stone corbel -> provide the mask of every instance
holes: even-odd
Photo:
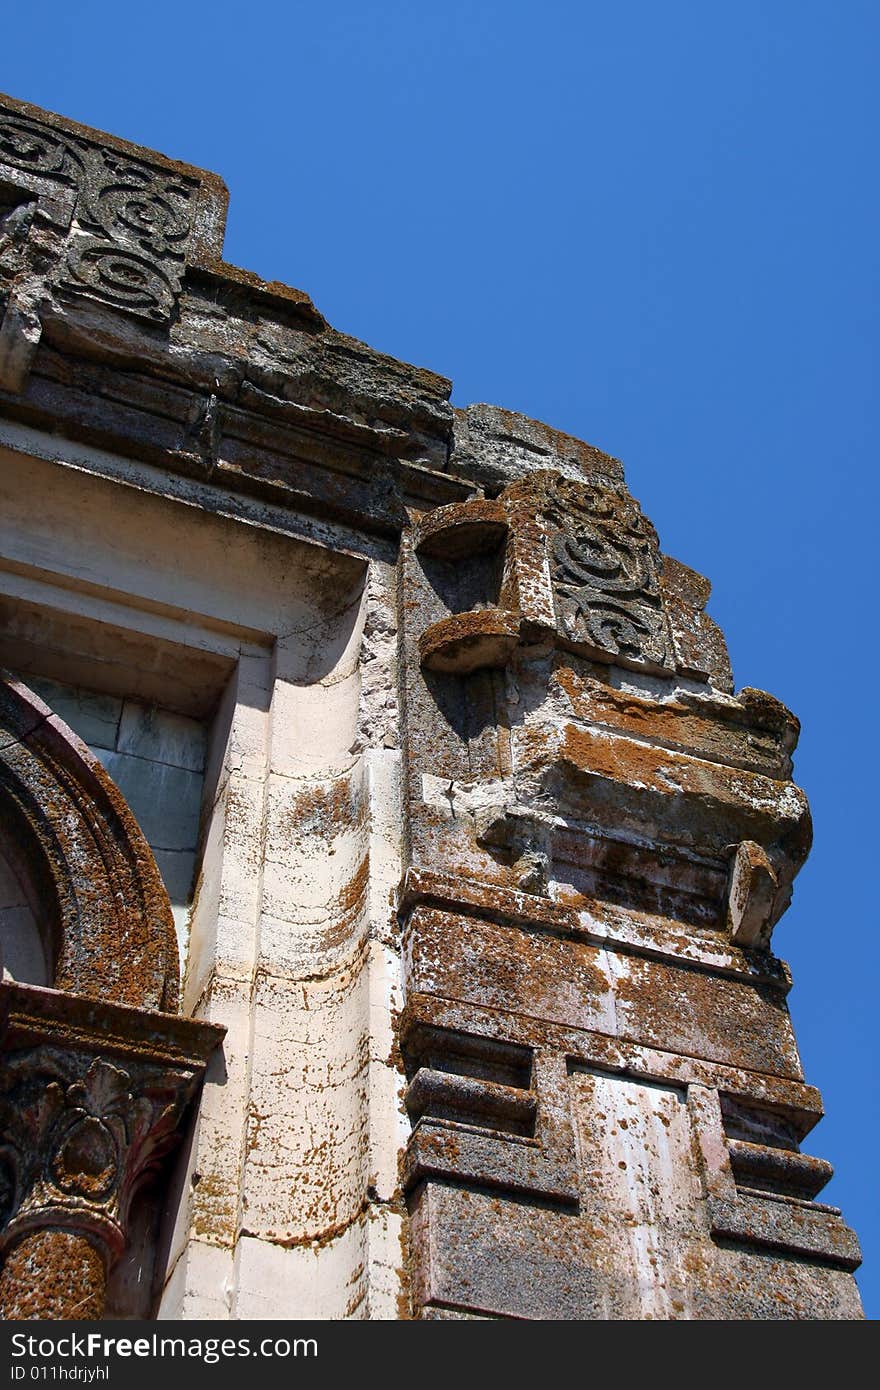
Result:
[[[746,840],[738,844],[732,853],[728,886],[727,923],[733,944],[746,948],[765,948],[769,946],[774,918],[773,910],[779,887],[777,874],[766,851],[754,841]]]
[[[62,992],[8,983],[0,986],[0,1024],[3,1030],[0,1063],[0,1199],[4,1224],[0,1240],[0,1316],[4,1319],[90,1319],[103,1315],[108,1273],[125,1249],[133,1200],[177,1143],[185,1113],[224,1030],[212,1024],[87,999]]]

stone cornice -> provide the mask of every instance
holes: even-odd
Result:
[[[123,1060],[148,1060],[151,1064],[202,1072],[226,1033],[224,1026],[174,1014],[165,1014],[35,986],[4,981],[0,983],[0,1044],[5,1052],[44,1045],[95,1048],[101,1056]]]

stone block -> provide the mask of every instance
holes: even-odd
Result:
[[[366,1270],[367,1248],[366,1220],[362,1217],[335,1239],[319,1246],[306,1244],[287,1248],[244,1235],[239,1242],[236,1260],[237,1283],[235,1317],[246,1320],[326,1320],[361,1319],[367,1316]]]
[[[392,1209],[383,1204],[371,1204],[368,1210],[369,1270],[368,1315],[370,1320],[395,1320],[410,1318],[411,1312],[404,1255],[407,1238],[407,1227],[403,1210]]]
[[[208,1245],[199,1240],[191,1240],[179,1257],[164,1287],[156,1316],[158,1320],[195,1321],[227,1321],[231,1315],[231,1305],[233,1265],[231,1252]]]
[[[357,732],[359,676],[355,673],[333,684],[297,685],[282,680],[276,681],[272,698],[270,762],[273,771],[290,777],[325,777],[343,773],[352,763]]]
[[[608,958],[613,971],[616,1029],[620,1037],[724,1064],[801,1080],[803,1076],[784,993],[768,985],[758,985],[718,974],[683,968],[665,963],[609,951]]]
[[[361,1208],[369,1178],[367,1015],[367,982],[363,959],[348,970],[319,979],[300,981],[264,974],[259,975],[254,996],[246,1167],[243,1174],[242,1217],[244,1228],[254,1236],[285,1243],[327,1240],[353,1220]]]
[[[188,850],[154,850],[155,859],[173,907],[188,907],[192,900],[193,880],[195,864],[195,852]]]
[[[116,747],[119,752],[201,773],[205,767],[206,730],[202,722],[127,699],[123,704]]]
[[[408,926],[405,944],[408,989],[459,999],[487,1007],[514,1011],[530,1016],[614,1034],[615,1030],[611,986],[604,952],[584,942],[568,940],[544,932],[526,932],[514,926],[500,925],[478,918],[417,908]]]
[[[194,851],[197,846],[203,779],[198,773],[122,753],[96,750],[97,756],[124,795],[148,842],[153,850]]]
[[[607,1287],[585,1257],[584,1233],[576,1217],[545,1208],[535,1208],[496,1196],[428,1183],[416,1194],[411,1211],[412,1232],[416,1251],[414,1290],[417,1307],[436,1306],[482,1314],[540,1320],[599,1318],[625,1315],[623,1303],[614,1287]]]
[[[85,690],[40,677],[28,675],[27,683],[90,748],[115,749],[123,704],[122,700],[113,696]]]

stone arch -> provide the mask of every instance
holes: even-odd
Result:
[[[83,742],[27,687],[7,675],[0,677],[0,833],[28,865],[46,905],[43,920],[53,988],[113,1003],[166,1012],[177,1012],[180,966],[170,904],[151,850],[118,788]]]

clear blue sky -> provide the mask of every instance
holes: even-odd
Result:
[[[875,0],[620,0],[615,3],[356,0],[130,4],[71,2],[5,7],[0,70],[2,90],[223,174],[231,190],[227,259],[308,291],[332,324],[386,351],[452,377],[456,404],[488,400],[548,421],[624,458],[631,488],[657,526],[664,549],[713,579],[711,611],[728,636],[737,684],[772,690],[804,721],[796,774],[812,799],[817,843],[774,941],[796,976],[791,1004],[808,1080],[822,1088],[829,1115],[804,1145],[838,1169],[826,1195],[859,1230],[867,1261],[859,1277],[869,1316],[880,1314],[876,1155],[876,743],[877,639],[876,354],[878,343],[880,9]]]

